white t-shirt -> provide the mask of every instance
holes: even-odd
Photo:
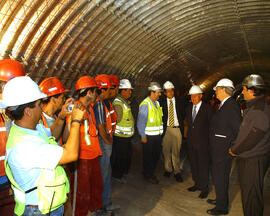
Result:
[[[43,113],[43,114],[45,118],[49,128],[55,123],[56,119],[48,115],[44,112]]]

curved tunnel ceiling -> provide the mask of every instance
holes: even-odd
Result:
[[[256,72],[262,74],[266,80],[270,80],[270,76],[268,72],[270,68],[270,0],[264,0],[105,0],[0,0],[0,52],[1,58],[11,58],[23,62],[27,73],[38,82],[48,76],[57,76],[65,83],[66,87],[72,88],[72,84],[81,76],[87,74],[94,76],[101,73],[117,74],[122,78],[129,78],[138,86],[142,86],[152,79],[164,80],[171,79],[185,88],[195,83],[206,89],[212,86],[219,78],[227,77],[239,82],[245,75]]]

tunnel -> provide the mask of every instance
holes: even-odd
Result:
[[[248,74],[260,74],[266,82],[270,82],[270,1],[266,0],[0,0],[0,59],[12,59],[21,62],[27,75],[39,84],[44,79],[48,77],[58,77],[67,89],[74,90],[76,81],[82,76],[87,75],[94,77],[100,74],[113,74],[118,75],[120,79],[129,79],[134,87],[134,94],[136,99],[139,103],[146,95],[148,86],[151,81],[157,81],[161,84],[168,80],[172,81],[181,95],[186,94],[191,86],[195,84],[200,86],[209,98],[214,94],[213,87],[221,78],[230,78],[237,86]],[[120,212],[119,215],[169,215],[205,215],[204,209],[192,214],[186,206],[190,205],[196,208],[192,203],[192,199],[187,201],[186,205],[174,210],[160,210],[168,201],[171,206],[177,205],[178,201],[170,202],[171,196],[167,194],[160,204],[157,197],[142,196],[153,206],[146,211],[132,210],[131,203],[128,207],[129,211]],[[242,215],[239,194],[237,206],[231,215]],[[129,190],[119,186],[115,196]],[[269,182],[266,193],[268,205],[270,199]],[[185,196],[184,191],[180,191],[179,203]],[[135,205],[141,205],[143,201],[135,199]],[[156,189],[150,188],[148,193],[157,193]],[[267,207],[265,216],[270,214],[270,209]],[[123,199],[131,200],[126,193]],[[170,187],[169,182],[164,185]],[[195,205],[202,205],[196,201]]]

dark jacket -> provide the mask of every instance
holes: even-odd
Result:
[[[192,117],[193,103],[189,104],[187,108],[186,109],[186,118],[188,127],[187,140],[188,144],[188,148],[195,149],[201,151],[208,151],[209,149],[209,132],[210,122],[214,113],[214,109],[208,104],[207,103],[202,101],[202,103],[194,121],[193,123],[192,121]]]
[[[180,129],[183,135],[184,127],[183,123],[185,112],[185,103],[184,99],[175,97],[175,100],[176,112],[179,124]],[[168,112],[167,97],[164,97],[160,99],[160,106],[162,107],[163,113],[163,118],[162,116],[163,124],[163,135],[161,136],[164,136],[166,132],[167,126],[168,116]]]
[[[259,156],[268,155],[270,151],[270,110],[268,105],[266,104],[263,95],[247,102],[247,107],[244,113],[243,121],[240,128],[237,138],[233,143],[232,148],[232,152],[236,154],[241,158],[247,158]]]
[[[236,101],[232,98],[227,99],[220,109],[215,112],[211,121],[210,126],[210,148],[212,159],[215,163],[215,161],[221,161],[231,156],[228,153],[231,146],[232,141],[236,139],[239,129],[241,122],[241,113],[240,108]]]

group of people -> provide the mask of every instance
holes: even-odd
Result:
[[[199,198],[203,199],[208,197],[209,191],[209,174],[211,169],[212,178],[216,195],[216,199],[208,199],[207,203],[216,206],[206,212],[211,215],[226,215],[229,211],[229,182],[233,157],[238,158],[238,170],[242,199],[243,211],[245,216],[262,216],[264,204],[263,197],[263,187],[264,177],[269,166],[270,158],[270,106],[266,103],[264,95],[266,86],[261,76],[256,74],[253,74],[246,77],[242,83],[242,87],[241,92],[246,102],[246,108],[242,113],[239,105],[234,98],[235,87],[232,81],[226,78],[221,79],[214,87],[216,97],[220,102],[216,110],[209,104],[203,101],[203,91],[199,86],[193,85],[189,91],[191,102],[188,106],[183,108],[183,102],[178,98],[174,97],[174,87],[172,83],[168,81],[164,84],[164,90],[165,100],[161,100],[161,105],[163,112],[163,127],[153,142],[153,134],[145,132],[147,144],[142,150],[147,152],[149,148],[154,149],[152,155],[158,155],[156,153],[162,144],[165,166],[164,176],[168,178],[173,171],[177,181],[182,182],[181,172],[179,169],[179,152],[182,134],[187,137],[188,154],[194,185],[188,188],[189,192],[200,191]],[[149,123],[149,126],[158,128],[161,117],[153,121],[149,115],[154,106],[159,110],[159,103],[155,100],[161,93],[161,89],[158,83],[151,83],[149,89],[151,92],[148,101],[148,115],[149,122],[156,122],[155,125]],[[143,143],[145,143],[143,130],[139,128],[140,126],[138,118],[138,127]],[[155,183],[159,182],[153,174],[149,181]],[[140,106],[139,116],[144,116],[145,111]],[[144,169],[144,174],[152,172],[146,172],[148,166],[145,162]],[[154,157],[152,163],[156,161]],[[184,125],[185,130],[181,129]]]
[[[1,195],[9,197],[10,193],[9,186],[10,181],[14,194],[15,202],[14,215],[64,215],[64,204],[68,198],[68,193],[72,191],[69,197],[72,201],[72,207],[73,215],[87,215],[89,210],[94,215],[110,215],[121,206],[112,204],[111,195],[111,176],[121,180],[124,175],[128,174],[131,162],[131,138],[134,133],[134,121],[128,99],[132,96],[132,87],[130,81],[126,79],[119,80],[118,76],[101,74],[93,78],[89,76],[82,76],[77,80],[75,89],[74,98],[70,97],[69,92],[57,77],[46,78],[38,85],[29,77],[25,75],[22,64],[14,60],[6,59],[0,61],[1,106],[1,175],[0,179],[1,187]]]
[[[1,142],[0,149],[0,177],[1,195],[10,196],[9,184],[11,184],[16,204],[14,210],[15,215],[47,215],[56,216],[64,214],[64,204],[67,200],[69,191],[73,215],[87,215],[89,210],[94,215],[112,215],[120,206],[112,203],[111,194],[111,177],[121,183],[125,183],[131,164],[132,147],[131,142],[135,129],[135,120],[132,113],[130,102],[133,87],[128,79],[119,80],[117,76],[101,74],[94,78],[90,76],[82,76],[76,82],[74,98],[70,97],[69,92],[57,77],[46,78],[38,86],[30,77],[25,76],[22,65],[17,61],[6,59],[0,61],[1,108],[0,123]],[[269,164],[270,144],[270,110],[264,99],[264,84],[261,76],[252,74],[242,82],[242,93],[247,103],[243,118],[239,106],[232,96],[235,89],[232,81],[228,79],[221,79],[214,88],[216,96],[221,103],[216,111],[207,103],[203,101],[203,90],[195,84],[188,90],[192,101],[188,106],[184,106],[185,102],[175,96],[173,82],[164,82],[163,89],[158,82],[151,82],[148,88],[149,95],[140,103],[137,124],[138,132],[141,138],[143,158],[143,176],[146,181],[153,184],[159,183],[155,170],[162,151],[164,158],[164,177],[168,178],[173,174],[177,182],[183,182],[182,171],[180,163],[180,153],[183,137],[187,138],[188,153],[194,185],[188,188],[189,192],[200,191],[199,198],[206,199],[209,193],[209,172],[211,168],[213,183],[215,187],[216,199],[208,199],[207,202],[216,206],[206,212],[211,215],[229,214],[229,180],[233,157],[238,157],[239,179],[242,195],[243,209],[245,216],[263,215],[263,180]],[[160,97],[164,89],[164,97]]]

